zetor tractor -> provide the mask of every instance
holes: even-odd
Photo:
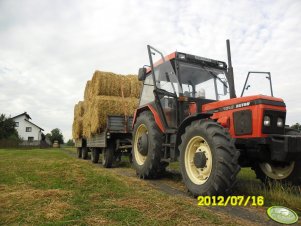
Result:
[[[229,194],[235,183],[240,167],[251,167],[262,182],[277,181],[294,185],[301,185],[301,134],[285,126],[286,106],[282,99],[273,97],[271,85],[271,96],[259,95],[236,97],[234,84],[233,69],[231,64],[230,43],[227,39],[228,65],[224,62],[178,52],[173,53],[164,57],[162,53],[151,46],[147,46],[150,65],[139,69],[138,79],[143,82],[143,89],[141,94],[139,107],[134,114],[132,150],[133,163],[139,178],[154,178],[164,171],[169,162],[179,161],[183,180],[189,190],[194,196],[203,195]],[[153,63],[154,56],[160,57],[157,62]],[[246,82],[243,92],[250,87]],[[268,74],[267,79],[271,81],[270,73],[264,72]]]

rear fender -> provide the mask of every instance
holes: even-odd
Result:
[[[193,115],[192,115],[184,119],[180,126],[179,126],[176,139],[176,156],[179,156],[179,152],[178,147],[181,141],[181,137],[185,132],[185,128],[189,125],[194,121],[197,120],[210,118],[213,115],[209,113],[198,113]]]
[[[144,106],[135,110],[133,118],[132,128],[134,128],[135,123],[139,114],[145,111],[149,111],[153,114],[155,121],[157,125],[161,131],[162,132],[164,133],[165,131],[165,129],[162,122],[160,117],[158,113],[154,107],[149,104],[149,105]]]

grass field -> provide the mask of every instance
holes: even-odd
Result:
[[[231,217],[215,214],[211,209],[198,207],[196,200],[180,198],[176,196],[171,196],[150,187],[145,181],[137,179],[130,179],[113,173],[107,169],[96,167],[88,162],[74,158],[61,149],[33,150],[2,150],[0,152],[0,225],[108,225],[213,225],[238,225]],[[301,203],[300,195],[294,190],[288,192],[281,189],[273,191],[269,191],[260,187],[249,170],[243,170],[239,177],[240,182],[237,189],[240,195],[249,195],[264,195],[269,204],[282,204],[300,211]]]
[[[225,221],[207,210],[198,208],[189,201],[180,200],[150,188],[141,180],[127,181],[120,177],[113,174],[108,170],[94,166],[85,161],[78,160],[57,149],[43,150],[36,149],[34,150],[0,150],[0,224],[5,225],[13,224],[52,225],[133,225],[158,225],[193,224],[199,222],[223,225],[231,225],[231,220]]]

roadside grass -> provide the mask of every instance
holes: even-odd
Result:
[[[238,176],[238,183],[237,188],[235,194],[240,195],[244,194],[242,195],[258,196],[260,195],[264,197],[265,201],[265,206],[282,205],[291,208],[296,211],[300,216],[301,212],[301,187],[291,186],[287,185],[283,185],[280,183],[275,183],[265,186],[260,180],[256,178],[255,172],[249,168],[242,168]]]
[[[265,186],[260,180],[256,178],[255,172],[249,168],[242,168],[238,175],[237,180],[238,182],[233,195],[256,196],[263,196],[265,201],[264,206],[269,207],[273,205],[282,205],[291,208],[295,211],[300,215],[301,213],[301,187],[289,186],[285,186],[279,183],[274,183],[269,186]],[[169,169],[173,171],[179,171],[179,162],[174,162],[169,165]]]
[[[1,149],[0,154],[0,225],[13,225],[17,224],[34,225],[184,225],[234,225],[239,223],[230,218],[216,214],[206,208],[198,207],[195,200],[179,198],[165,194],[150,187],[145,181],[133,178],[122,177],[100,167],[96,167],[86,161],[76,159],[60,149],[8,150]]]

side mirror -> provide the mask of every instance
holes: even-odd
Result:
[[[140,81],[144,81],[146,76],[146,68],[139,68],[138,75],[138,80]]]

